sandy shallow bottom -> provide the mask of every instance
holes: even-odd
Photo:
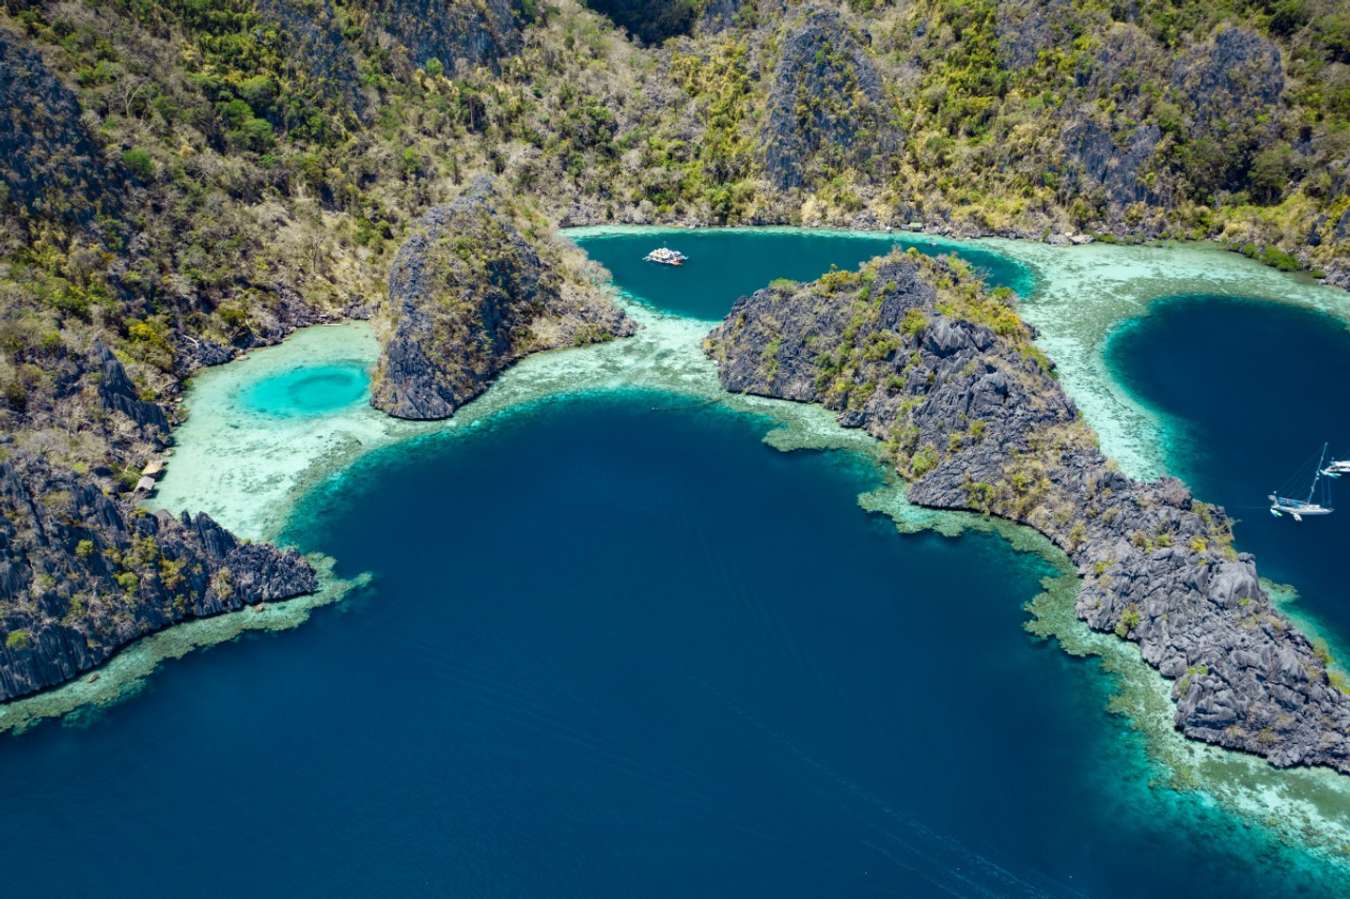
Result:
[[[499,411],[594,391],[638,387],[694,396],[780,421],[765,441],[784,452],[804,448],[845,448],[876,455],[876,443],[862,433],[841,428],[823,408],[723,393],[701,347],[708,323],[669,316],[630,301],[626,306],[641,327],[636,337],[601,345],[535,355],[509,370],[486,393],[447,422],[415,423],[391,419],[361,403],[323,415],[284,419],[252,412],[241,399],[250,384],[296,367],[347,361],[374,363],[378,347],[368,324],[358,322],[305,329],[282,344],[197,376],[187,396],[188,416],[152,507],[206,513],[244,538],[273,539],[281,533],[293,504],[310,487],[374,448],[446,430],[469,430]],[[955,536],[968,527],[995,529],[1021,550],[1042,554],[1065,572],[1029,605],[1029,631],[1056,639],[1071,654],[1097,656],[1119,686],[1111,709],[1128,716],[1146,738],[1155,782],[1179,803],[1208,805],[1231,812],[1241,825],[1270,830],[1350,867],[1350,779],[1327,771],[1276,771],[1259,760],[1190,742],[1172,730],[1169,684],[1140,660],[1136,647],[1090,631],[1072,614],[1077,583],[1063,555],[1030,530],[966,515],[933,512],[909,506],[899,483],[859,497],[862,508],[890,515],[902,531],[930,528]],[[1120,320],[1142,313],[1151,297],[1188,292],[1233,293],[1310,306],[1350,319],[1350,297],[1267,269],[1236,255],[1202,247],[1140,248],[1097,246],[1066,248],[992,239],[972,243],[1006,252],[1034,268],[1039,285],[1021,311],[1041,332],[1040,343],[1058,364],[1063,383],[1102,438],[1103,447],[1134,476],[1160,474],[1159,424],[1113,384],[1099,353],[1106,335]],[[292,627],[304,621],[315,606],[338,601],[357,585],[325,575],[322,594],[181,626],[142,640],[97,673],[59,689],[0,707],[0,730],[19,730],[50,716],[78,716],[134,693],[161,660],[180,656],[193,648],[232,639],[246,629]]]
[[[769,411],[798,423],[809,432],[841,431],[827,410],[759,398],[729,396],[720,389],[713,366],[700,349],[708,324],[661,314],[633,303],[626,306],[641,328],[635,337],[610,343],[532,355],[503,374],[488,391],[444,422],[410,422],[391,418],[363,403],[323,416],[280,418],[253,413],[240,399],[253,382],[301,364],[324,364],[337,359],[359,359],[374,365],[378,349],[368,324],[360,322],[306,329],[279,345],[260,350],[237,362],[204,373],[194,380],[187,399],[189,418],[177,433],[177,445],[150,508],[207,513],[239,536],[269,540],[279,535],[295,499],[320,479],[367,452],[390,443],[439,432],[463,430],[504,409],[590,391],[637,387],[669,391],[703,398],[746,411]],[[864,435],[845,432],[860,447],[871,441]]]

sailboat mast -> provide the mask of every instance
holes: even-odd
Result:
[[[1319,462],[1315,470],[1315,475],[1308,496],[1307,503],[1312,503],[1317,484],[1322,472],[1326,454],[1329,444],[1325,442],[1319,458]]]

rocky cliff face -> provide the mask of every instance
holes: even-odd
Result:
[[[311,73],[332,99],[342,99],[362,121],[368,117],[369,105],[361,86],[360,73],[331,0],[259,0],[258,6],[261,12],[284,29],[293,52],[303,60],[305,70]]]
[[[116,493],[123,484],[115,468],[134,473],[169,441],[169,421],[162,406],[140,398],[120,360],[105,346],[98,342],[86,356],[67,355],[47,361],[55,386],[55,405],[29,407],[17,432],[0,434],[0,662],[0,702],[62,683],[100,664],[128,643],[175,623],[311,592],[317,588],[315,571],[295,553],[260,544],[242,544],[206,516],[150,515],[134,507],[132,497]],[[77,473],[46,458],[42,441],[22,438],[59,430],[85,446],[98,446],[106,461]],[[60,423],[69,406],[87,397],[84,418],[77,427]]]
[[[859,273],[834,273],[811,285],[765,289],[742,299],[706,342],[725,386],[733,391],[822,403],[839,412],[840,421],[883,439],[909,483],[910,501],[935,508],[973,510],[1031,525],[1065,550],[1084,580],[1076,611],[1090,626],[1138,643],[1144,659],[1173,682],[1177,727],[1189,737],[1261,755],[1277,766],[1326,765],[1350,773],[1350,701],[1329,679],[1325,658],[1275,609],[1259,584],[1253,558],[1232,549],[1230,521],[1221,509],[1198,502],[1174,478],[1143,484],[1125,477],[1105,458],[1005,296],[987,294],[963,265],[896,254],[869,264]]]
[[[1001,66],[1012,69],[1026,69],[1035,64],[1040,52],[1053,46],[1067,44],[1073,40],[1074,11],[1068,0],[999,0],[995,28],[998,41],[998,58]]]
[[[585,5],[605,15],[635,38],[647,45],[658,44],[671,37],[687,34],[692,30],[700,15],[699,3],[694,0],[583,0]],[[722,0],[717,5],[725,5],[726,0]]]
[[[877,70],[867,52],[863,39],[848,27],[835,9],[810,5],[787,25],[768,97],[768,115],[761,134],[765,172],[770,181],[781,190],[812,186],[825,173],[836,173],[851,168],[868,180],[884,172],[902,140]]]
[[[16,387],[41,378],[46,389],[33,389],[24,394],[7,397],[10,408],[0,415],[0,460],[12,455],[29,455],[45,458],[54,465],[69,467],[76,462],[93,471],[101,488],[114,493],[120,489],[114,469],[137,470],[168,444],[170,423],[163,407],[142,397],[123,365],[107,346],[96,339],[91,349],[82,351],[74,347],[51,348],[17,358],[20,370],[26,374]]]
[[[113,211],[117,197],[110,187],[117,182],[104,165],[101,147],[83,124],[81,106],[73,93],[46,66],[40,54],[0,27],[0,211],[8,207],[17,210],[22,218],[48,217],[71,223],[87,223],[99,210]]]
[[[372,6],[376,23],[405,47],[410,64],[422,66],[432,59],[438,60],[448,71],[477,66],[496,68],[501,59],[519,51],[523,42],[521,31],[521,4],[512,0],[377,0]]]
[[[241,544],[204,514],[175,519],[165,513],[152,515],[130,508],[101,493],[88,479],[51,468],[39,460],[29,458],[0,462],[0,702],[56,685],[104,662],[119,649],[138,638],[184,620],[238,610],[249,604],[278,600],[317,590],[316,573],[296,553],[258,544]]]
[[[591,343],[633,333],[633,325],[602,291],[566,266],[562,248],[546,239],[529,241],[518,226],[515,212],[486,177],[476,180],[457,200],[427,212],[397,255],[390,274],[388,299],[379,320],[385,336],[372,390],[372,404],[394,416],[413,419],[442,419],[483,391],[501,371],[531,351]]]
[[[169,435],[169,423],[163,409],[158,404],[140,399],[124,368],[106,345],[99,343],[95,347],[93,360],[97,366],[99,396],[105,409],[110,412],[120,412],[133,422],[143,435],[158,442],[166,441]]]
[[[1279,48],[1269,40],[1247,29],[1228,26],[1217,32],[1209,43],[1198,47],[1190,54],[1176,63],[1172,79],[1181,96],[1188,99],[1194,133],[1223,137],[1249,133],[1280,99],[1284,89],[1284,72]]]
[[[1145,182],[1144,175],[1153,168],[1154,154],[1164,136],[1156,124],[1136,124],[1143,115],[1144,100],[1140,89],[1153,72],[1163,69],[1165,59],[1155,41],[1135,26],[1118,22],[1104,34],[1100,47],[1082,63],[1074,78],[1082,93],[1082,103],[1067,107],[1061,132],[1066,186],[1076,193],[1100,199],[1107,215],[1115,220],[1126,206],[1136,202],[1159,203],[1164,199]],[[1104,102],[1129,110],[1136,122],[1125,129],[1095,113]]]
[[[1114,217],[1122,208],[1136,202],[1156,202],[1158,198],[1142,177],[1154,155],[1162,136],[1157,126],[1149,125],[1138,127],[1125,134],[1117,134],[1085,112],[1065,125],[1062,135],[1066,161],[1070,163],[1067,181],[1074,191],[1089,196],[1096,192]]]

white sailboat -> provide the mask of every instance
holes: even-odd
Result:
[[[1313,501],[1320,478],[1325,474],[1327,445],[1324,444],[1306,500],[1302,500],[1281,496],[1277,493],[1269,495],[1271,515],[1278,517],[1288,513],[1296,522],[1301,522],[1305,516],[1318,516],[1331,514],[1334,510],[1330,506]],[[1332,462],[1333,466],[1339,463]],[[1350,466],[1345,470],[1350,471]]]

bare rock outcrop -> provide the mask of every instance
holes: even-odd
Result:
[[[318,578],[308,563],[293,551],[240,542],[206,515],[172,517],[166,513],[150,514],[104,494],[91,480],[28,456],[0,462],[0,702],[60,684],[104,662],[125,645],[170,625],[316,591]]]
[[[450,72],[480,66],[496,69],[503,58],[518,52],[523,44],[522,27],[523,5],[515,0],[377,0],[371,5],[376,24],[400,43],[411,65],[422,66],[434,58]]]
[[[480,178],[452,203],[429,210],[399,251],[390,273],[388,300],[377,320],[385,335],[372,389],[372,404],[398,418],[442,419],[485,390],[501,371],[530,352],[596,342],[632,333],[634,325],[601,289],[569,269],[562,257],[562,249],[548,238],[531,241],[521,232],[512,206],[496,192],[490,179]]]
[[[813,186],[822,173],[852,169],[868,179],[885,173],[903,140],[879,74],[867,51],[865,37],[854,32],[834,9],[812,5],[789,22],[782,37],[782,48],[770,88],[767,117],[761,135],[765,173],[780,191]]]
[[[79,99],[46,65],[40,53],[0,27],[0,213],[14,211],[22,218],[52,218],[73,224],[86,224],[99,212],[113,212],[121,202],[117,188],[121,178],[105,164],[101,147],[84,123]]]
[[[825,404],[838,412],[841,424],[864,428],[884,442],[909,483],[909,500],[929,507],[983,512],[1032,526],[1065,551],[1084,580],[1075,610],[1089,626],[1137,643],[1144,660],[1173,682],[1176,727],[1189,737],[1263,756],[1275,766],[1322,765],[1350,774],[1350,700],[1328,676],[1327,659],[1275,608],[1261,587],[1253,558],[1233,549],[1231,523],[1222,509],[1199,502],[1174,478],[1144,484],[1127,478],[1106,458],[1003,292],[987,293],[961,264],[897,254],[870,263],[857,273],[831,273],[812,285],[768,288],[740,300],[705,344],[728,390]]]

